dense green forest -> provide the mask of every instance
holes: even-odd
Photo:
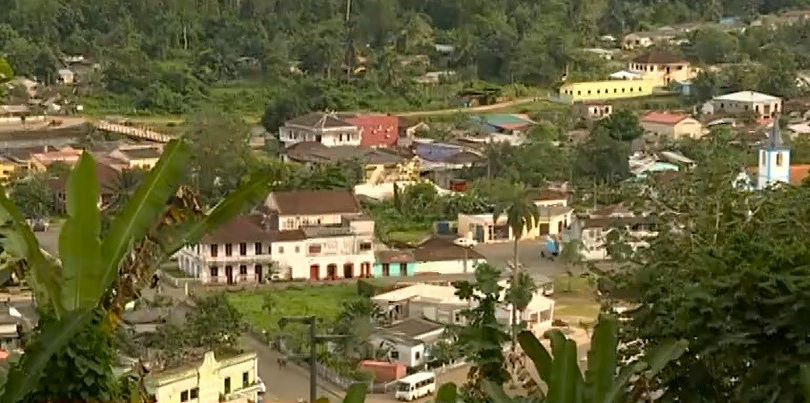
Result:
[[[594,45],[600,34],[621,34],[662,25],[696,21],[715,21],[726,14],[747,18],[758,13],[771,13],[810,5],[809,0],[685,0],[666,2],[643,0],[319,0],[290,1],[272,0],[107,0],[96,2],[76,0],[0,0],[0,49],[18,74],[36,76],[40,81],[53,82],[64,55],[82,55],[100,64],[97,72],[87,77],[79,95],[99,101],[90,105],[100,109],[181,114],[197,109],[202,102],[260,114],[268,103],[281,98],[293,111],[327,106],[339,109],[414,109],[446,105],[460,85],[418,86],[409,78],[427,71],[408,57],[428,55],[430,68],[453,68],[464,83],[477,79],[500,84],[518,83],[530,86],[548,86],[557,80],[564,69],[601,74],[602,61],[576,51],[580,47]],[[453,45],[455,52],[444,58],[434,50],[434,43]],[[364,70],[365,74],[346,74],[347,70]]]

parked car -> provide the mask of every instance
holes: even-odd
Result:
[[[471,247],[477,245],[477,241],[476,241],[472,239],[468,238],[461,237],[463,238],[458,238],[454,240],[454,244],[465,247]]]
[[[34,232],[43,232],[47,231],[49,227],[49,223],[48,219],[42,218],[32,218],[30,219],[26,219],[27,224],[29,225]]]

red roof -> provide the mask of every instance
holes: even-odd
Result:
[[[360,114],[358,115],[344,118],[343,120],[353,125],[357,126],[361,134],[361,145],[370,147],[389,146],[395,146],[398,140],[399,122],[399,117],[381,114]]]
[[[689,118],[690,116],[686,114],[680,113],[653,112],[651,112],[642,117],[641,122],[662,124],[673,125],[678,123],[685,119]]]

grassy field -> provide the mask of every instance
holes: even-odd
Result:
[[[231,303],[238,309],[245,319],[257,328],[272,332],[278,330],[278,320],[283,316],[296,316],[311,315],[328,320],[334,319],[340,312],[342,303],[351,299],[357,295],[355,283],[335,285],[309,286],[310,285],[294,286],[284,289],[273,289],[257,291],[245,291],[229,293],[228,297]],[[263,309],[264,302],[267,295],[273,296],[274,308],[269,313]]]
[[[600,306],[596,300],[594,291],[587,279],[580,277],[573,277],[569,278],[566,274],[555,279],[555,293],[553,297],[556,303],[555,308],[554,317],[566,321],[595,320],[599,314]]]

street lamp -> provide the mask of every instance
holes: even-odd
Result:
[[[279,318],[278,325],[282,331],[289,323],[297,323],[309,326],[309,342],[310,348],[309,355],[303,354],[286,356],[289,358],[301,358],[308,359],[310,368],[310,377],[309,392],[310,398],[309,403],[314,403],[317,399],[317,354],[316,345],[321,342],[341,339],[349,336],[343,335],[322,335],[316,334],[316,318],[313,314],[308,316],[293,316]]]

